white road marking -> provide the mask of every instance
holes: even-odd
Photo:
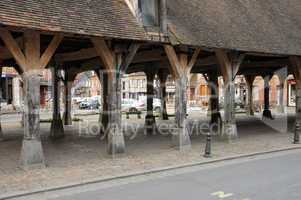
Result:
[[[217,191],[219,192],[215,192],[210,195],[215,196],[216,196],[221,199],[227,198],[233,196],[233,194],[231,193],[227,193],[226,195],[226,193],[222,191]]]

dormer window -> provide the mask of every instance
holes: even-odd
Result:
[[[159,27],[160,25],[160,19],[159,15],[160,11],[159,6],[159,0],[139,0],[139,8],[141,13],[142,19],[144,26],[149,27]]]

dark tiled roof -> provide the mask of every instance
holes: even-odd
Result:
[[[268,53],[301,55],[301,0],[168,0],[168,8],[169,30],[172,41],[184,44],[197,45],[209,47],[216,47],[249,51]]]
[[[140,26],[135,18],[130,11],[124,0],[0,0],[0,24],[22,27],[31,28],[48,31],[57,31],[69,33],[118,38],[141,40],[146,39],[145,32],[142,26]]]

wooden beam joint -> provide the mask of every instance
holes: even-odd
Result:
[[[174,78],[178,78],[184,75],[187,76],[188,76],[191,71],[191,70],[196,63],[199,55],[201,51],[200,47],[196,49],[193,54],[192,57],[188,63],[188,55],[184,53],[179,53],[178,56],[173,46],[169,45],[164,45],[164,48],[167,55],[167,57],[170,63],[171,69],[172,75],[173,73]]]
[[[238,52],[230,51],[232,52],[227,52],[227,51],[222,49],[218,49],[217,51],[216,49],[216,56],[220,65],[222,74],[225,81],[225,82],[234,81],[235,77],[237,74],[239,70],[239,68],[243,61],[245,57],[245,54],[242,54]]]
[[[63,35],[59,34],[56,34],[51,42],[41,57],[40,52],[40,32],[32,30],[26,30],[24,33],[24,54],[17,40],[13,38],[12,34],[5,28],[0,28],[0,38],[4,41],[5,45],[12,55],[22,70],[23,71],[43,69],[46,67],[54,53],[57,48],[63,39]]]

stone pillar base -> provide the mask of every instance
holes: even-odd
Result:
[[[151,115],[146,115],[145,120],[145,134],[148,135],[155,135],[157,131],[155,116]]]
[[[186,150],[191,148],[191,142],[189,134],[186,128],[178,128],[175,133],[172,134],[172,143],[173,147],[177,148],[179,150]]]
[[[223,123],[222,133],[220,138],[223,140],[226,140],[230,142],[233,140],[239,139],[238,138],[237,128],[236,124],[228,123]]]
[[[121,130],[115,129],[116,128],[111,128],[109,133],[108,136],[108,152],[109,154],[114,156],[114,154],[121,154],[125,153],[125,145],[124,136]]]
[[[274,119],[270,110],[264,110],[263,113],[263,118],[272,119]]]
[[[58,118],[60,119],[53,119],[51,125],[50,138],[50,139],[55,140],[63,138],[65,136],[64,133],[64,129],[62,119]]]
[[[36,139],[31,139],[29,140],[24,138],[21,151],[20,163],[23,168],[27,168],[36,166],[41,167],[45,167],[45,162],[44,155],[42,147],[41,141]]]

